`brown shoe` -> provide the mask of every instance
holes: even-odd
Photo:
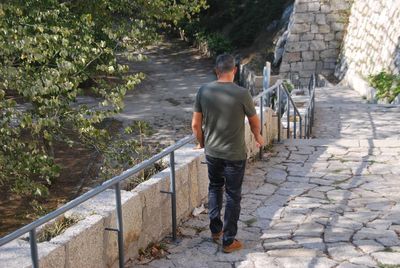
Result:
[[[220,239],[223,234],[223,231],[221,231],[217,233],[212,233],[211,236],[214,242],[218,243]]]
[[[234,242],[227,246],[223,246],[223,252],[225,253],[229,253],[239,250],[243,248],[243,244],[238,240],[235,239]]]

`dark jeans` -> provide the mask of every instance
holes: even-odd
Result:
[[[242,185],[246,163],[246,160],[237,161],[233,161],[216,158],[210,156],[206,156],[208,168],[209,184],[208,204],[210,223],[210,229],[212,233],[219,233],[223,228],[223,246],[229,245],[233,242],[237,232],[237,222],[239,218],[241,206],[240,207]],[[226,204],[224,216],[224,222],[221,221],[221,213],[223,198],[223,188],[225,185]]]

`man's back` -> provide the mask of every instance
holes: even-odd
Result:
[[[196,97],[192,122],[193,133],[199,143],[196,148],[205,148],[208,170],[209,184],[208,207],[209,211],[211,238],[217,242],[222,237],[223,252],[230,253],[240,249],[244,246],[239,240],[235,239],[237,232],[240,213],[241,189],[245,171],[246,161],[246,148],[244,138],[244,117],[248,116],[250,127],[258,146],[263,146],[263,139],[260,133],[260,123],[251,96],[247,90],[238,86],[233,83],[237,70],[233,56],[228,54],[222,54],[217,57],[215,70],[218,80],[200,88]],[[221,213],[224,188],[226,196],[226,205],[223,223],[221,219]]]
[[[244,138],[244,120],[245,116],[251,117],[256,113],[251,96],[247,89],[240,87],[233,83],[221,82],[216,81],[208,84],[200,88],[196,98],[194,109],[197,112],[201,112],[203,116],[203,123],[205,142],[205,150],[207,155],[218,158],[232,160],[242,160],[246,159],[246,150]]]

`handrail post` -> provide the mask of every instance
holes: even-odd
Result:
[[[301,140],[303,136],[302,133],[302,118],[300,112],[299,115],[299,126],[300,128],[299,137]]]
[[[115,184],[116,201],[117,219],[117,225],[118,245],[119,263],[119,267],[122,268],[124,267],[124,251],[123,230],[123,217],[122,212],[121,197],[120,182],[119,182]]]
[[[315,106],[315,89],[314,87],[313,96],[313,106],[312,104],[313,112],[313,122],[314,124],[314,120]]]
[[[270,86],[271,67],[271,63],[267,61],[263,69],[263,91],[265,92]],[[265,99],[265,105],[268,106],[270,105],[268,97],[266,98]]]
[[[265,95],[261,95],[260,100],[260,118],[261,128],[260,133],[263,138],[264,119],[264,98],[263,96]],[[262,159],[263,151],[262,145],[259,150],[259,156],[260,160]]]
[[[287,96],[287,139],[291,138],[290,137],[290,100],[288,94]]]
[[[282,141],[281,140],[281,95],[281,85],[279,85],[277,89],[277,103],[278,117],[278,121],[277,119],[278,125],[278,142]]]
[[[297,133],[296,135],[297,129],[297,114],[298,113],[294,112],[294,127],[293,138],[296,139]]]
[[[310,131],[311,126],[310,123],[310,109],[309,107],[307,114],[307,139],[309,139],[311,134]]]
[[[308,108],[306,114],[304,117],[304,138],[308,139],[308,121],[307,123],[308,119]]]
[[[175,174],[175,157],[174,152],[170,152],[170,158],[169,162],[170,166],[170,183],[171,203],[171,207],[172,227],[172,237],[173,241],[176,241],[177,237],[177,228],[176,209],[176,193]]]
[[[312,130],[314,123],[315,104],[315,97],[316,79],[316,74],[314,73],[311,78],[310,85],[311,83],[311,93],[310,100],[309,113],[310,111],[309,118],[309,128],[308,133],[309,131],[309,137],[311,137]]]
[[[312,94],[311,103],[311,129],[310,127],[311,131],[314,124],[314,115],[315,109],[314,111],[315,99],[315,88]]]
[[[36,229],[29,230],[30,253],[31,251],[32,267],[35,268],[39,268],[38,250],[37,248]]]

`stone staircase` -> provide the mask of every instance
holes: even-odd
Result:
[[[212,242],[208,228],[208,218],[206,214],[194,217],[183,223],[180,230],[182,236],[179,244],[167,244],[169,254],[165,257],[137,267],[190,267],[291,268],[351,268],[374,267],[400,267],[400,139],[399,107],[368,104],[349,88],[339,87],[316,88],[316,112],[314,132],[315,139],[291,139],[275,145],[272,151],[265,153],[264,159],[250,164],[246,172],[243,188],[242,209],[238,225],[239,229],[237,238],[245,243],[245,249],[229,254],[223,254],[221,246]],[[133,267],[134,262],[126,266]]]

